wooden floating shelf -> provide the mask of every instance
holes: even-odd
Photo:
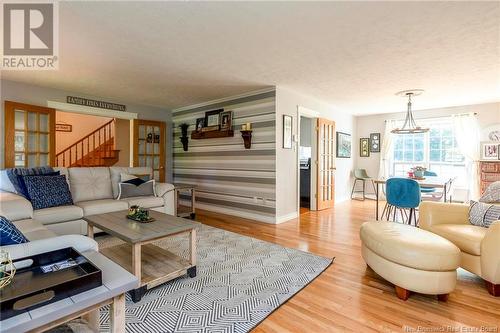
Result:
[[[191,139],[209,139],[214,138],[233,137],[234,135],[234,131],[232,130],[218,130],[214,131],[210,131],[202,132],[193,131],[191,134]]]

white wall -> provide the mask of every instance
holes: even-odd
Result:
[[[353,142],[354,146],[353,153],[356,157],[355,168],[363,168],[367,170],[368,174],[372,177],[377,177],[379,171],[380,153],[370,153],[370,157],[359,157],[359,138],[368,138],[371,133],[381,133],[381,137],[382,141],[385,127],[385,120],[393,119],[400,120],[404,120],[405,112],[398,113],[389,113],[365,116],[360,116],[356,117],[356,129],[357,137]],[[414,115],[418,124],[418,119],[424,119],[428,118],[449,116],[457,114],[473,112],[477,113],[477,117],[480,127],[484,129],[496,124],[500,124],[500,103],[490,103],[484,104],[443,108],[414,111]],[[487,141],[487,133],[482,133],[482,140]],[[367,185],[367,192],[373,193],[373,190]]]
[[[124,104],[127,106],[127,111],[137,113],[139,118],[143,119],[164,121],[167,123],[166,162],[166,181],[172,181],[172,144],[170,141],[172,137],[172,121],[171,112],[165,109],[143,105],[131,104],[123,101],[105,97],[90,96],[82,93],[60,90],[4,80],[0,80],[1,101],[0,124],[0,132],[4,133],[4,101],[7,100],[41,106],[47,106],[47,101],[66,102],[66,96],[70,95]],[[0,169],[4,167],[4,135],[2,134],[0,137]]]
[[[297,216],[297,200],[298,196],[297,189],[297,172],[298,166],[296,155],[297,144],[295,144],[293,149],[282,149],[283,127],[283,122],[282,118],[284,114],[293,116],[293,133],[297,135],[297,110],[298,106],[319,112],[320,117],[332,120],[336,122],[336,130],[353,134],[353,144],[356,137],[355,132],[355,118],[350,114],[337,109],[330,105],[312,97],[301,94],[282,87],[276,87],[276,211],[277,221],[280,222]],[[340,202],[349,199],[350,195],[351,173],[354,163],[354,157],[355,151],[353,150],[351,159],[336,159],[335,194],[335,201]]]

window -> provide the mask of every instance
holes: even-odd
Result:
[[[465,186],[466,182],[466,172],[465,157],[459,152],[451,119],[444,118],[421,121],[422,125],[430,128],[430,132],[415,134],[400,134],[395,137],[393,156],[392,174],[396,176],[405,176],[410,169],[415,166],[423,166],[443,177],[450,176],[457,177],[455,184],[459,186]]]

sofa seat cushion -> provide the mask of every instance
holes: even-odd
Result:
[[[13,223],[23,234],[29,241],[34,241],[36,240],[49,238],[58,236],[55,233],[47,229],[41,222],[31,219],[27,219],[23,220],[14,221]]]
[[[364,223],[360,229],[360,237],[366,247],[379,256],[389,261],[408,267],[420,270],[433,271],[446,271],[455,270],[460,265],[460,250],[451,242],[446,239],[431,232],[407,225],[393,222],[372,221]]]
[[[119,201],[124,201],[128,203],[129,206],[137,205],[144,208],[151,208],[160,207],[164,205],[164,201],[163,198],[159,197],[151,196],[141,196],[137,197],[131,197],[122,199]]]
[[[447,239],[452,242],[463,251],[470,254],[480,256],[481,254],[481,243],[488,230],[487,228],[466,224],[442,224],[431,226],[430,231]]]
[[[53,207],[36,210],[33,211],[33,218],[43,224],[49,224],[77,220],[83,218],[83,209],[75,205],[66,205],[64,206]]]
[[[94,215],[118,211],[123,210],[128,210],[128,204],[126,201],[122,201],[111,199],[102,199],[100,200],[94,200],[78,202],[77,201],[76,205],[82,208],[84,216]]]
[[[105,167],[84,167],[80,168],[68,168],[69,173],[70,187],[74,202],[89,201],[101,199],[112,199],[113,195],[109,168]]]

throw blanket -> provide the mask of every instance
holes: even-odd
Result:
[[[15,168],[7,169],[6,171],[10,181],[18,194],[25,197],[23,189],[18,176],[33,175],[41,175],[54,172],[53,168],[49,166],[42,166],[44,167],[26,168]]]
[[[481,198],[479,200],[480,202],[489,203],[500,203],[500,181],[496,181],[488,186]]]

